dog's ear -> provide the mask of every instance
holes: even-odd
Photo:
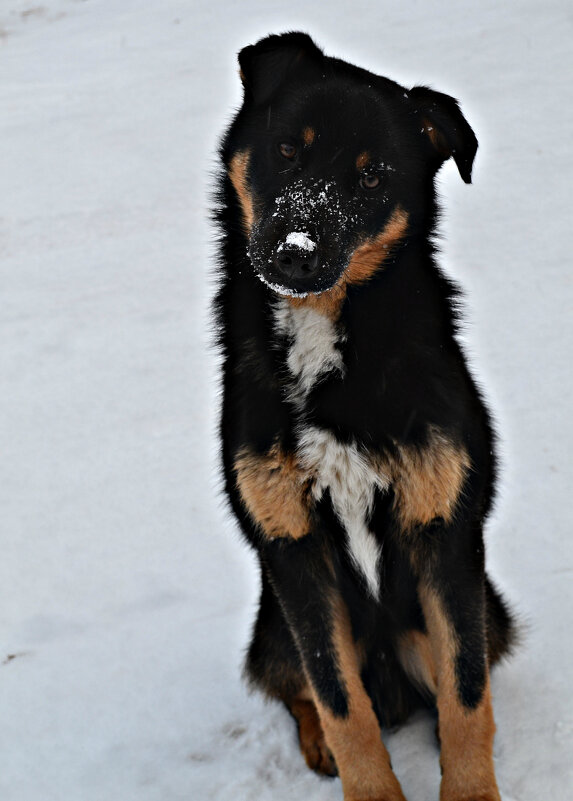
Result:
[[[477,139],[472,129],[461,112],[458,102],[448,95],[440,93],[423,86],[416,86],[409,93],[410,100],[414,103],[422,131],[428,138],[431,145],[434,158],[438,158],[440,164],[452,155],[462,178],[467,183],[471,183],[471,176],[473,163],[478,145]]]
[[[246,93],[257,105],[267,102],[283,82],[301,68],[317,68],[323,58],[323,53],[308,35],[300,32],[291,32],[280,35],[272,35],[244,48],[239,54],[240,74]]]

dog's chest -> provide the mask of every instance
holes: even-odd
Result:
[[[287,339],[286,369],[288,373],[288,395],[297,412],[298,456],[301,464],[313,479],[314,495],[318,500],[328,489],[335,512],[346,532],[347,549],[352,561],[364,580],[369,593],[375,597],[379,595],[379,564],[381,553],[380,545],[368,527],[373,505],[376,488],[387,490],[389,482],[376,466],[372,457],[353,443],[342,443],[329,430],[310,425],[305,420],[306,399],[313,386],[330,374],[344,376],[344,363],[340,346],[344,341],[344,335],[328,317],[308,308],[294,308],[286,301],[280,300],[275,309],[277,332]]]
[[[274,314],[276,333],[287,342],[286,368],[288,373],[289,399],[295,401],[299,407],[303,405],[308,393],[316,383],[330,373],[344,374],[344,364],[340,347],[344,339],[343,333],[330,318],[309,307],[295,307],[285,299],[280,299],[274,308]]]

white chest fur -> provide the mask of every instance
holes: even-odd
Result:
[[[333,507],[346,532],[348,550],[354,565],[364,577],[368,590],[374,597],[378,597],[380,588],[379,561],[381,554],[380,546],[368,528],[368,520],[372,510],[375,488],[388,489],[389,482],[375,467],[371,459],[354,444],[343,444],[328,431],[314,427],[309,427],[302,430],[299,440],[299,457],[302,463],[315,477],[315,497],[320,498],[325,490],[329,489]]]
[[[337,346],[341,339],[341,335],[337,330],[335,324],[327,317],[310,308],[294,308],[286,299],[280,299],[274,309],[277,332],[288,337],[290,344],[286,363],[293,380],[292,398],[299,401],[304,399],[319,377],[333,370],[343,372],[344,366],[341,352]]]
[[[290,396],[302,414],[299,424],[298,453],[302,466],[308,470],[315,479],[314,490],[317,500],[328,489],[336,513],[346,532],[348,551],[355,566],[364,578],[367,589],[374,597],[378,597],[380,588],[379,570],[380,546],[368,528],[368,521],[373,506],[375,488],[387,489],[389,482],[375,469],[371,459],[353,444],[342,444],[327,430],[304,424],[304,402],[310,390],[323,376],[332,371],[344,372],[342,353],[338,346],[344,336],[329,318],[310,308],[292,306],[287,300],[280,299],[274,309],[277,332],[289,338],[287,365],[291,378]]]

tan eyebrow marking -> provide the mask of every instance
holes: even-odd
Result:
[[[370,160],[370,154],[368,151],[364,151],[359,154],[356,160],[356,166],[359,171],[361,171],[366,167]]]
[[[315,138],[316,134],[315,130],[311,127],[307,126],[303,130],[302,134],[303,140],[306,146],[310,146],[313,142]]]

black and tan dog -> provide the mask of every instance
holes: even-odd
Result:
[[[224,361],[222,435],[226,489],[242,530],[261,558],[262,596],[246,667],[250,681],[285,704],[298,723],[301,748],[308,765],[323,774],[340,774],[346,801],[405,801],[380,735],[380,727],[400,723],[419,705],[437,706],[442,769],[441,801],[499,801],[492,755],[494,728],[489,677],[491,666],[509,649],[513,635],[512,617],[485,573],[482,527],[491,504],[495,471],[491,422],[456,339],[456,290],[435,265],[433,237],[437,214],[433,179],[440,165],[451,156],[468,184],[478,142],[454,99],[424,87],[409,89],[322,53],[307,35],[292,33],[267,38],[239,53],[245,100],[222,143],[223,175],[219,198],[221,281],[216,303]]]

